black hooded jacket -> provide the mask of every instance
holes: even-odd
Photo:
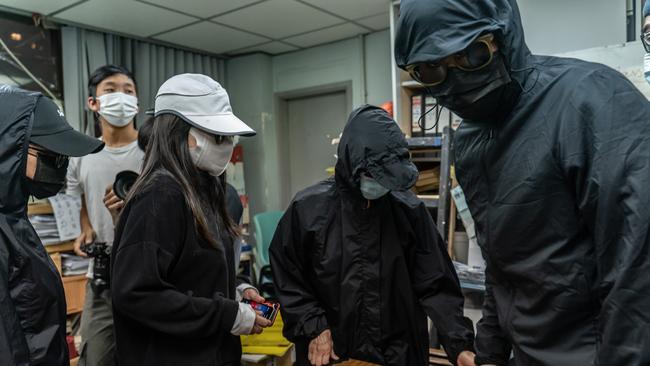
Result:
[[[366,201],[359,190],[359,176],[362,171],[370,172],[380,183],[390,186],[412,187],[418,174],[409,160],[405,140],[397,125],[382,109],[364,105],[353,112],[343,132],[339,146],[335,177],[312,186],[297,194],[281,220],[270,246],[270,259],[285,326],[283,334],[297,345],[297,365],[308,365],[307,348],[309,341],[326,329],[331,329],[335,353],[342,358],[353,358],[386,365],[428,365],[427,315],[432,318],[442,335],[445,348],[454,362],[461,351],[472,349],[473,332],[463,324],[463,299],[455,272],[442,241],[424,204],[409,191],[392,191],[378,200]]]
[[[0,365],[6,366],[21,365],[69,365],[68,351],[65,339],[66,325],[66,304],[60,276],[27,217],[28,196],[25,175],[28,149],[33,122],[34,110],[37,100],[43,96],[39,93],[28,92],[6,86],[0,86],[0,171],[2,175],[0,182]]]
[[[512,106],[495,121],[464,121],[454,137],[456,173],[476,223],[477,237],[487,263],[487,294],[477,336],[477,364],[506,364],[512,348],[516,365],[628,365],[650,365],[650,120],[650,105],[644,96],[621,74],[603,65],[572,59],[532,55],[526,46],[516,3],[512,0],[403,1],[396,37],[396,61],[400,67],[419,62],[433,62],[461,50],[481,34],[494,32],[512,78],[521,88],[517,97],[503,102]]]

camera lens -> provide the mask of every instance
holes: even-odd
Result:
[[[123,200],[127,197],[129,191],[137,179],[139,175],[132,171],[122,171],[117,174],[113,186],[113,190],[118,197]]]

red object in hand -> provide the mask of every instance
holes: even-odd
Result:
[[[69,352],[69,358],[71,359],[75,358],[79,356],[74,343],[74,337],[70,335],[68,335],[67,337],[66,335],[66,340]]]
[[[261,312],[263,317],[269,320],[273,323],[274,322],[280,307],[280,303],[274,303],[270,302],[260,303],[250,300],[245,299],[241,301],[248,304],[255,310]]]

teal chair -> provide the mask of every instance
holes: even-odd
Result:
[[[284,213],[283,211],[269,211],[267,212],[259,213],[253,217],[253,221],[255,228],[255,239],[256,243],[254,251],[255,261],[255,273],[260,274],[263,267],[268,266],[269,264],[269,257],[268,252],[270,244],[276,229],[281,218]]]

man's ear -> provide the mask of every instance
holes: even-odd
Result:
[[[99,101],[97,98],[90,96],[87,100],[87,105],[90,110],[96,113],[100,112],[99,111]]]

